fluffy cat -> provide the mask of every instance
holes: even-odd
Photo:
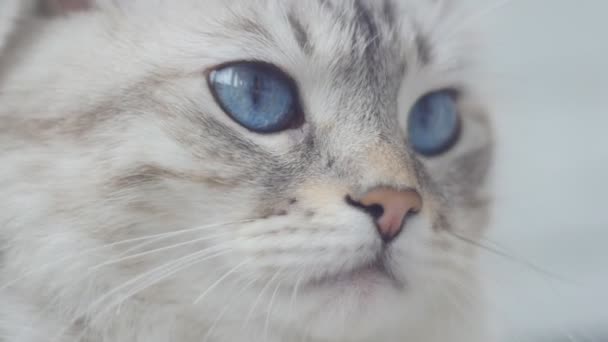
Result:
[[[26,1],[0,0],[0,139],[0,342],[165,342],[307,341],[312,342],[485,342],[490,340],[474,242],[482,236],[488,215],[487,177],[492,155],[492,133],[475,68],[476,47],[471,43],[458,2],[447,0],[99,0],[92,2],[59,0],[32,5]]]

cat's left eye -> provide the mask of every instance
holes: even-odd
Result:
[[[301,114],[299,109],[297,92],[294,82],[285,74],[277,68],[269,64],[254,62],[241,62],[226,65],[210,72],[208,80],[209,85],[216,100],[222,109],[235,121],[242,126],[254,132],[261,133],[272,133],[282,131],[294,126]]]
[[[448,90],[442,90],[429,93],[420,98],[415,104],[409,113],[408,122],[408,138],[411,145],[416,152],[427,157],[435,156],[443,153],[449,150],[455,145],[458,140],[461,128],[460,123],[460,118],[455,91]]]

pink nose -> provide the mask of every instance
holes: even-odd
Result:
[[[409,214],[416,213],[422,209],[422,199],[418,192],[414,190],[407,190],[401,191],[389,188],[379,188],[369,192],[357,200],[359,206],[364,209],[373,216],[376,222],[378,232],[384,241],[388,243],[395,239],[400,233]]]

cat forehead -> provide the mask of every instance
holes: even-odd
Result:
[[[358,65],[365,62],[385,60],[414,59],[427,63],[434,54],[434,45],[439,45],[437,37],[444,35],[446,18],[454,4],[435,0],[264,0],[220,0],[145,1],[125,0],[125,4],[136,4],[135,19],[140,22],[142,12],[152,13],[145,21],[164,21],[171,30],[204,35],[208,44],[205,48],[212,56],[227,56],[265,59],[266,54],[276,56],[278,52],[293,60],[302,54],[309,58],[314,57],[317,62]],[[188,39],[174,38],[173,44],[189,44]]]
[[[229,15],[224,18],[232,25],[226,25],[238,31],[244,31],[270,43],[274,43],[279,47],[284,47],[289,39],[294,37],[298,48],[307,55],[331,53],[334,58],[337,52],[343,56],[342,62],[358,60],[362,57],[373,58],[383,53],[405,53],[415,48],[421,60],[428,60],[432,43],[433,27],[444,9],[443,3],[438,1],[356,0],[315,0],[307,1],[285,0],[259,0],[246,3],[234,2],[225,5],[229,10]]]

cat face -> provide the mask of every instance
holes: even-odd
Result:
[[[34,162],[44,164],[53,149],[53,162],[36,171],[54,201],[44,220],[61,223],[97,245],[114,244],[104,260],[126,259],[106,267],[94,279],[113,288],[150,270],[153,276],[137,294],[147,300],[189,306],[204,321],[268,330],[332,340],[339,336],[365,338],[400,336],[434,317],[466,310],[467,297],[475,289],[474,248],[458,237],[477,240],[488,210],[483,190],[491,155],[491,132],[471,66],[475,50],[468,48],[455,10],[441,1],[183,1],[112,3],[48,23],[47,39],[38,47],[62,45],[43,54],[31,53],[8,74],[5,83],[33,90],[0,97],[12,113],[43,113],[11,121],[11,135]],[[44,72],[44,90],[30,82],[41,69],[26,67],[40,63],[57,66]],[[74,256],[85,249],[77,240],[73,251],[60,251]],[[115,244],[135,239],[138,244]]]

